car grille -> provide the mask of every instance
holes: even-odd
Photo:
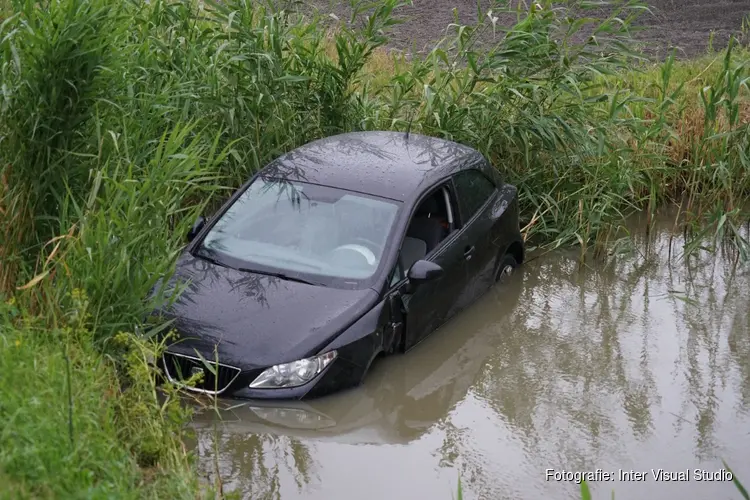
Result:
[[[241,370],[235,367],[214,362],[184,355],[167,352],[163,354],[163,363],[166,376],[172,382],[183,386],[186,390],[217,395],[225,391],[240,374]],[[191,378],[199,370],[203,372],[203,378],[193,386],[186,386],[180,382]],[[205,363],[209,363],[216,375],[206,367]]]

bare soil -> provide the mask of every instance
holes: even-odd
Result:
[[[642,30],[635,34],[635,38],[643,42],[645,51],[658,58],[662,57],[673,47],[677,48],[679,57],[693,57],[706,51],[713,32],[713,47],[717,49],[725,47],[731,34],[740,34],[744,18],[750,15],[750,0],[647,0],[651,13],[643,13],[638,22]],[[477,0],[413,0],[413,6],[401,7],[399,15],[406,21],[394,29],[390,37],[391,47],[420,52],[445,35],[449,24],[455,22],[454,8],[460,23],[467,24],[475,22],[477,18]],[[340,16],[347,16],[348,8],[343,1],[313,0],[314,4],[325,11],[333,12]],[[512,23],[512,19],[501,18],[500,23]],[[489,4],[488,0],[479,0],[483,7]]]
[[[672,45],[689,58],[706,51],[712,33],[714,34],[713,47],[718,49],[725,47],[732,33],[739,36],[743,23],[743,19],[750,15],[750,0],[649,0],[654,16],[643,16],[642,23],[646,29],[637,37],[645,41],[658,51],[663,52]]]

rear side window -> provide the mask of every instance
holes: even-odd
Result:
[[[469,170],[458,173],[454,178],[463,222],[465,222],[475,215],[479,209],[483,206],[496,189],[494,184],[478,170]]]

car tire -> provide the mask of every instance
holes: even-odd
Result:
[[[495,282],[505,282],[513,273],[518,266],[518,263],[512,254],[505,254],[502,258],[496,272]]]

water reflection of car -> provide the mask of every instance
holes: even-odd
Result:
[[[413,134],[382,132],[363,132],[335,136],[310,143],[278,158],[237,191],[209,222],[199,218],[189,236],[190,243],[179,260],[168,289],[183,281],[187,286],[174,303],[158,312],[173,320],[178,339],[160,360],[166,376],[173,381],[198,380],[189,390],[240,398],[263,399],[295,399],[318,396],[359,384],[378,355],[408,351],[446,321],[484,294],[501,277],[523,262],[524,252],[519,226],[516,188],[503,182],[496,171],[478,151],[452,142]]]
[[[520,281],[514,280],[490,291],[464,314],[457,316],[408,355],[392,357],[375,366],[365,382],[358,389],[307,401],[252,401],[236,405],[235,401],[220,402],[219,406],[198,404],[191,426],[200,433],[218,428],[222,435],[283,435],[303,439],[326,440],[351,444],[406,444],[420,437],[448,414],[453,407],[465,398],[471,387],[477,385],[489,357],[496,352],[507,332],[509,313],[518,301],[521,288]]]

